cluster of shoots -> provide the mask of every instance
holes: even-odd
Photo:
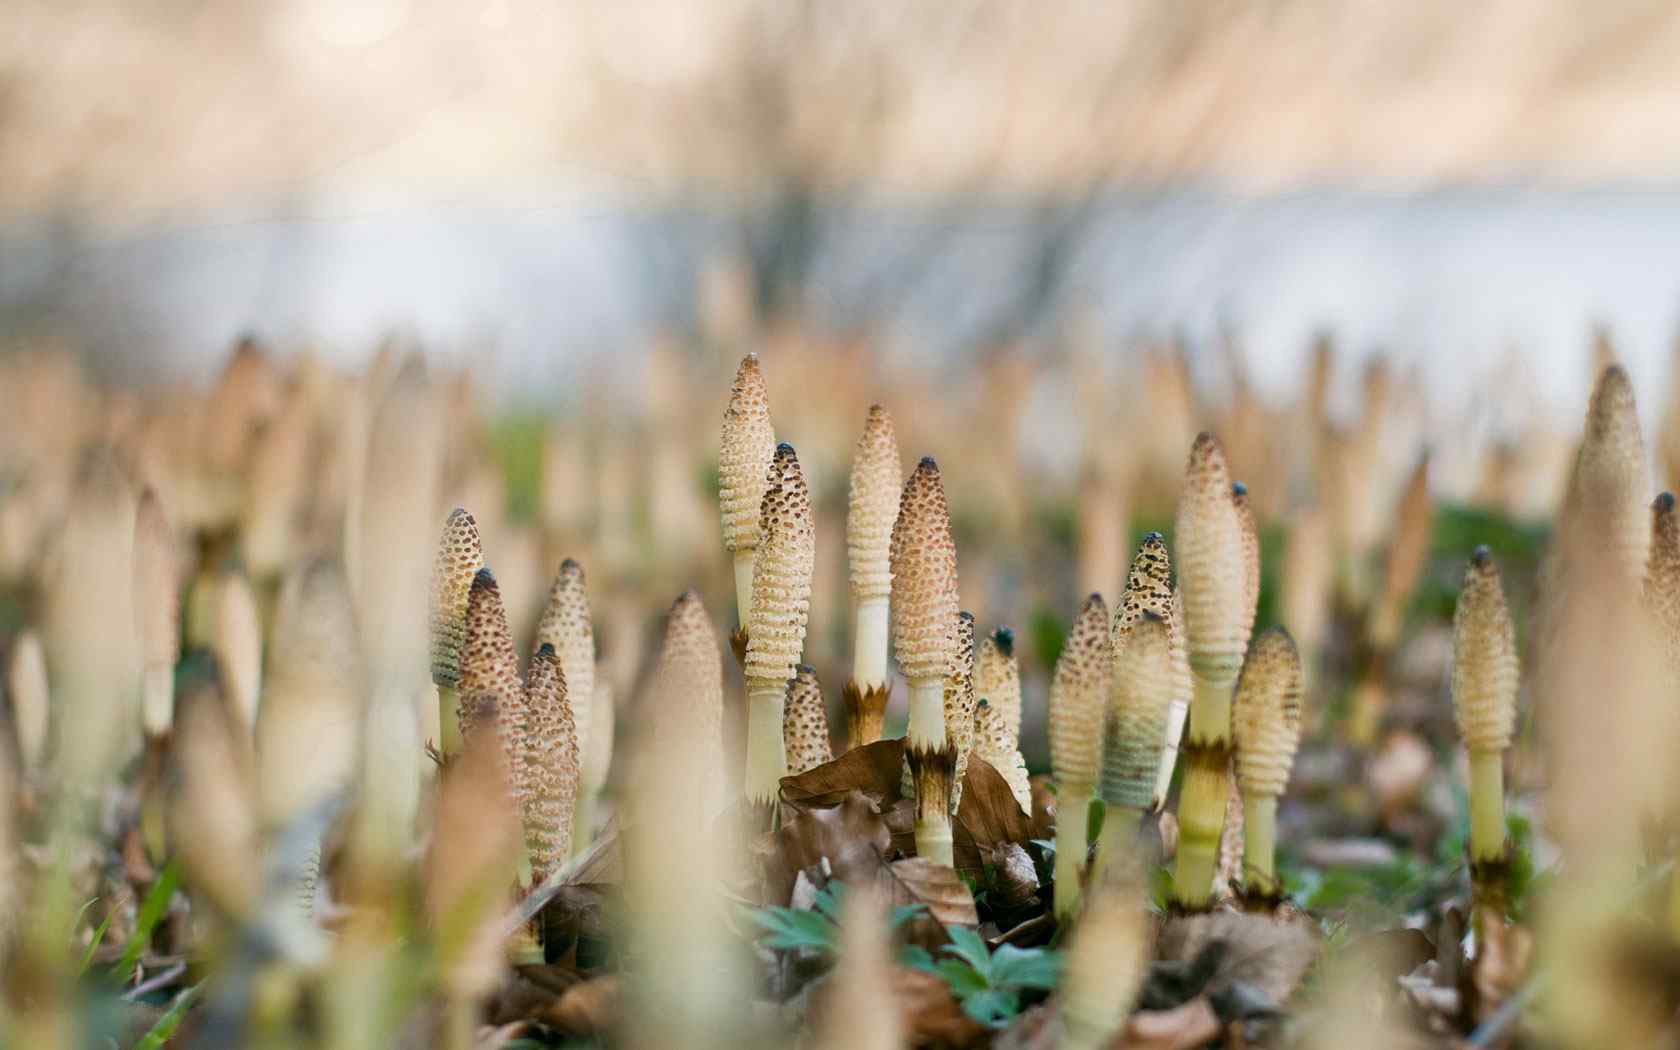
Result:
[[[1094,794],[1102,752],[1105,711],[1112,674],[1109,639],[1110,621],[1107,606],[1100,594],[1092,594],[1084,601],[1074,619],[1055,670],[1049,702],[1049,728],[1052,765],[1057,788],[1056,865],[1054,912],[1063,919],[1079,910],[1080,880],[1087,854],[1087,811]]]

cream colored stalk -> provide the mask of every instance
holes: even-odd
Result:
[[[593,705],[597,683],[594,632],[584,570],[577,561],[569,558],[563,561],[554,579],[536,631],[536,644],[551,646],[555,651],[566,687],[565,691],[574,719],[578,753],[585,771],[595,762],[592,737],[596,724]],[[576,796],[579,811],[573,825],[571,847],[574,854],[582,852],[591,842],[593,816],[580,810],[593,805],[593,792],[589,789],[590,779],[586,773]]]
[[[278,598],[264,698],[254,723],[259,811],[264,826],[270,833],[279,831],[294,817],[350,786],[355,772],[363,682],[359,644],[347,581],[335,561],[320,560],[299,565],[284,582]]]
[[[786,688],[800,662],[806,629],[815,556],[814,518],[809,491],[793,446],[783,443],[776,447],[761,505],[759,532],[759,554],[753,575],[751,614],[744,670],[749,704],[748,746],[745,793],[750,804],[769,805],[774,802],[781,777],[787,773],[782,727]]]
[[[999,627],[981,642],[976,658],[975,685],[977,697],[990,703],[995,710],[1003,733],[1002,740],[1007,741],[1011,751],[1018,749],[1022,708],[1019,668],[1015,653],[1014,631],[1007,627]],[[1025,807],[1030,811],[1030,803]]]
[[[825,705],[815,670],[808,665],[799,665],[795,679],[790,683],[784,713],[783,734],[789,774],[796,775],[833,760]]]
[[[610,683],[597,676],[589,712],[590,727],[587,733],[587,751],[582,753],[582,772],[574,826],[573,855],[581,854],[593,839],[599,799],[607,783],[612,761],[616,724],[616,710]]]
[[[1144,814],[1155,802],[1156,775],[1175,689],[1170,621],[1147,608],[1112,640],[1112,677],[1106,700],[1100,790],[1106,810],[1090,881],[1093,886],[1104,884],[1118,859],[1132,854],[1137,848],[1137,834]],[[1141,867],[1131,864],[1130,876],[1136,877]]]
[[[877,887],[867,885],[854,888],[847,896],[840,920],[838,961],[828,982],[816,1028],[816,1050],[898,1050],[905,1045],[906,1034],[902,1012],[882,1007],[895,1001],[893,956],[890,949],[886,903]]]
[[[1149,966],[1149,920],[1135,894],[1114,886],[1096,891],[1069,945],[1059,995],[1060,1034],[1056,1044],[1058,1050],[1101,1050],[1112,1045],[1130,1013]]]
[[[219,575],[216,600],[216,631],[213,649],[221,666],[223,683],[230,711],[237,721],[245,739],[249,740],[253,731],[262,689],[262,654],[263,634],[257,599],[248,580],[243,573],[229,569]]]
[[[474,1044],[480,1001],[492,992],[503,974],[502,919],[508,871],[516,865],[522,850],[519,820],[505,787],[506,770],[498,743],[486,735],[460,751],[439,791],[433,833],[425,864],[425,914],[433,932],[445,1001],[443,1046],[448,1050],[469,1050]]]
[[[910,745],[941,749],[947,739],[944,715],[944,680],[951,666],[958,612],[958,587],[955,546],[951,534],[949,512],[937,463],[930,457],[923,458],[904,486],[892,535],[891,558],[894,592],[891,608],[895,648],[900,670],[908,682],[910,714],[908,737]]]
[[[1247,647],[1245,602],[1247,589],[1242,518],[1234,502],[1223,450],[1211,432],[1197,437],[1190,456],[1175,529],[1189,660],[1194,688],[1185,743],[1186,773],[1179,811],[1180,834],[1173,890],[1174,899],[1186,907],[1204,907],[1210,897],[1229,788],[1231,695]]]
[[[1510,745],[1515,725],[1519,668],[1514,629],[1503,592],[1499,571],[1486,547],[1479,547],[1472,556],[1454,614],[1454,661],[1452,686],[1457,724],[1471,760],[1471,823],[1470,852],[1473,865],[1500,862],[1506,855],[1502,765],[1504,752]],[[1473,879],[1480,891],[1482,879]]]
[[[45,754],[49,731],[51,706],[46,659],[39,635],[31,630],[26,630],[17,637],[13,644],[6,676],[5,691],[15,723],[23,774],[31,774],[38,768]]]
[[[156,493],[149,488],[141,495],[136,514],[134,598],[144,662],[141,713],[142,726],[147,735],[156,738],[169,732],[172,723],[174,695],[173,670],[180,657],[180,612],[179,567],[174,535]]]
[[[957,756],[954,746],[948,743],[937,745],[920,743],[913,739],[907,743],[905,754],[910,770],[915,800],[914,831],[917,855],[946,866],[954,865],[951,806]]]
[[[956,748],[957,756],[952,802],[953,815],[960,805],[965,777],[974,741],[974,715],[977,699],[974,682],[975,648],[975,628],[973,614],[962,610],[958,615],[950,669],[946,677],[943,701],[947,740]]]
[[[256,808],[248,763],[248,728],[238,725],[220,691],[214,660],[207,660],[186,672],[180,699],[177,746],[171,750],[178,765],[168,805],[169,840],[181,856],[191,886],[214,904],[216,912],[237,924],[252,916],[260,897],[262,877]]]
[[[1604,369],[1590,399],[1584,430],[1559,519],[1559,538],[1553,548],[1558,551],[1587,550],[1624,580],[1639,582],[1645,574],[1650,537],[1647,503],[1649,468],[1631,381],[1620,365]],[[1576,567],[1552,565],[1548,570],[1573,575]]]
[[[465,642],[468,599],[474,575],[485,566],[477,523],[464,508],[454,508],[447,517],[435,556],[429,596],[432,680],[437,688],[440,726],[440,751],[447,756],[457,753],[460,747],[460,730],[457,719],[462,650]]]
[[[530,854],[533,883],[541,882],[559,869],[573,852],[574,818],[579,785],[580,767],[576,722],[566,680],[553,645],[544,641],[533,656],[527,674],[528,733],[525,759],[528,787],[523,809],[525,840]]]
[[[1281,892],[1274,865],[1277,802],[1288,782],[1300,736],[1301,720],[1301,674],[1299,657],[1292,638],[1283,627],[1272,627],[1255,639],[1244,666],[1233,703],[1233,733],[1236,743],[1236,778],[1242,794],[1245,835],[1243,878],[1245,895],[1259,902],[1274,901]]]
[[[892,585],[891,542],[903,481],[900,458],[892,418],[879,403],[870,408],[863,433],[856,444],[850,478],[847,524],[847,546],[854,619],[854,659],[852,680],[861,695],[879,693],[884,705],[887,684],[887,660],[889,625],[889,604]],[[879,726],[871,740],[853,741],[852,747],[878,739]]]
[[[736,586],[738,621],[744,630],[751,622],[755,555],[761,541],[760,511],[776,447],[764,377],[756,353],[743,357],[736,374],[722,425],[719,463],[720,507],[724,545],[733,555]]]
[[[1318,507],[1308,507],[1296,514],[1290,527],[1283,554],[1280,601],[1282,620],[1290,625],[1298,647],[1303,668],[1304,689],[1310,693],[1317,670],[1319,653],[1323,644],[1329,619],[1329,600],[1334,576],[1334,559],[1324,513]]]
[[[983,697],[977,701],[974,730],[975,738],[973,754],[988,763],[1004,778],[1021,810],[1030,817],[1032,810],[1031,785],[1025,760],[1009,735],[1002,712]]]
[[[1100,594],[1092,594],[1083,602],[1072,623],[1052,679],[1049,706],[1049,738],[1053,771],[1057,788],[1057,807],[1054,912],[1063,921],[1077,912],[1080,901],[1080,878],[1088,849],[1087,814],[1094,791],[1102,750],[1104,713],[1111,678],[1110,621],[1107,607]]]

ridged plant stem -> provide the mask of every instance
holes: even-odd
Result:
[[[439,748],[444,755],[451,756],[459,753],[462,746],[459,723],[459,695],[456,687],[439,685],[437,689],[439,717]]]
[[[944,747],[946,740],[946,728],[944,718],[944,681],[940,678],[912,681],[909,686],[909,714],[908,739],[911,744],[936,749]]]
[[[1498,751],[1470,753],[1471,807],[1470,845],[1472,861],[1482,862],[1502,860],[1505,853],[1505,830],[1502,753]]]
[[[772,680],[753,679],[748,681],[748,702],[749,708],[747,768],[743,787],[747,802],[766,806],[776,800],[780,778],[788,774],[783,729],[786,683]]]
[[[1088,851],[1088,816],[1092,791],[1087,787],[1081,789],[1073,785],[1058,785],[1057,818],[1055,833],[1056,848],[1053,911],[1059,922],[1078,913],[1081,901],[1080,873],[1085,864]]]
[[[1278,892],[1278,883],[1275,873],[1275,850],[1277,798],[1261,796],[1243,798],[1245,842],[1244,869],[1244,889],[1250,893],[1271,896]]]
[[[889,620],[889,600],[885,597],[868,597],[857,601],[855,615],[853,679],[862,691],[886,685]]]
[[[1193,908],[1204,907],[1210,900],[1229,790],[1231,704],[1237,666],[1198,667],[1192,660],[1194,687],[1185,744],[1185,775],[1179,809],[1179,841],[1174,880],[1174,899],[1182,905]]]
[[[1093,887],[1099,886],[1111,878],[1130,880],[1139,866],[1133,863],[1143,815],[1142,810],[1109,803],[1106,809],[1089,880]]]
[[[948,814],[941,819],[938,815],[925,820],[918,817],[914,825],[914,836],[918,855],[942,865],[954,867],[953,835],[950,819]]]

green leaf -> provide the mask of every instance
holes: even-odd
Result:
[[[813,899],[813,909],[837,923],[840,916],[841,904],[845,891],[845,887],[843,883],[835,881],[817,892]]]
[[[924,915],[927,910],[925,905],[918,904],[896,906],[892,911],[890,921],[890,928],[895,931],[910,922]]]
[[[748,911],[749,917],[767,930],[770,935],[764,942],[769,947],[781,949],[815,948],[833,952],[837,942],[837,928],[831,920],[818,912],[779,907]]]
[[[990,979],[990,954],[983,938],[974,930],[964,926],[948,926],[947,931],[952,941],[942,949],[957,956],[965,961],[984,978]]]
[[[992,985],[1047,990],[1055,988],[1061,968],[1061,953],[1040,948],[1022,949],[1010,944],[1002,944],[992,955],[990,976]]]
[[[962,1005],[965,1013],[978,1022],[989,1027],[997,1027],[1015,1015],[1019,1008],[1019,999],[1014,993],[998,989],[988,989],[963,999]]]
[[[925,971],[931,973],[938,973],[933,958],[929,952],[921,945],[907,944],[899,948],[897,959],[898,963],[907,968]]]
[[[193,985],[181,992],[170,1007],[135,1045],[133,1050],[160,1050],[173,1035],[188,1008],[196,997],[201,985]]]
[[[947,982],[953,993],[961,1000],[984,991],[990,987],[984,975],[965,962],[948,958],[939,960],[934,969],[935,973]]]
[[[178,880],[178,867],[172,860],[158,876],[139,909],[135,928],[125,945],[122,955],[112,971],[119,981],[126,980],[150,941],[153,931],[166,913]]]

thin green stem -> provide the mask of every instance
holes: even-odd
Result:
[[[1080,873],[1085,864],[1088,848],[1087,836],[1089,803],[1092,793],[1088,786],[1058,784],[1058,817],[1055,830],[1056,851],[1053,911],[1058,920],[1064,920],[1078,912],[1081,901]]]
[[[1273,797],[1245,797],[1243,801],[1245,836],[1244,877],[1245,889],[1252,894],[1275,895],[1279,886],[1275,873],[1275,850],[1277,799]]]

